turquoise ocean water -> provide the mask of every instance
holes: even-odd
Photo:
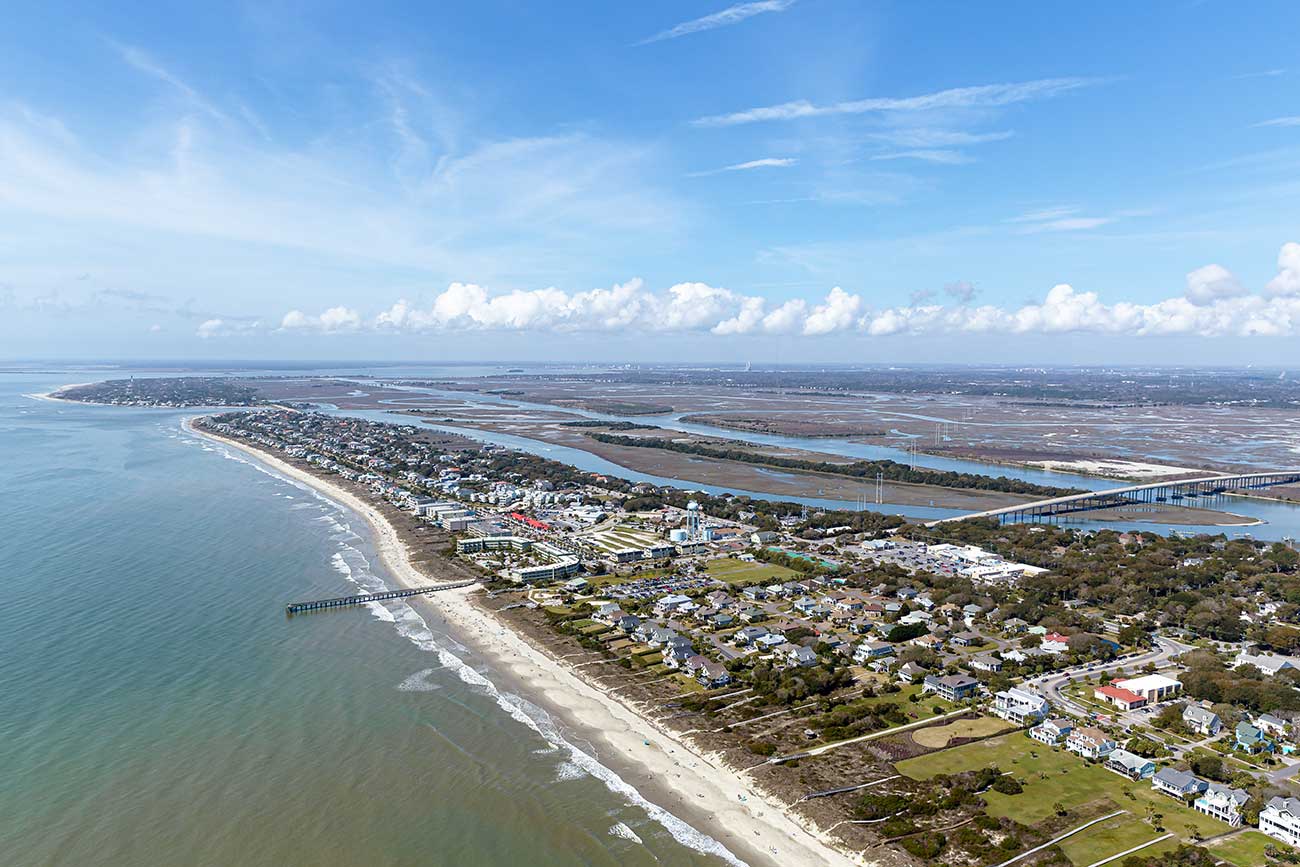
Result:
[[[0,578],[5,585],[0,624],[0,861],[7,865],[498,865],[706,865],[731,861],[713,840],[641,801],[585,751],[590,748],[504,684],[436,622],[427,622],[405,603],[285,619],[284,602],[378,586],[385,580],[358,518],[293,484],[183,432],[180,411],[77,406],[26,397],[95,374],[0,374]]]

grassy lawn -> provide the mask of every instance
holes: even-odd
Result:
[[[905,713],[916,713],[919,720],[936,716],[932,709],[936,706],[941,708],[940,713],[947,713],[957,709],[957,705],[948,702],[935,695],[923,695],[921,683],[915,684],[899,684],[901,688],[898,692],[884,694],[869,698],[854,700],[870,706],[885,703],[897,703]],[[872,679],[878,682],[888,682],[888,679],[873,674]],[[918,696],[919,701],[915,702],[909,701],[912,695]]]
[[[703,685],[694,679],[684,674],[677,674],[673,678],[679,685],[683,693],[698,693],[706,691]]]
[[[870,697],[856,698],[843,703],[856,708],[872,708],[882,704],[891,703],[897,704],[904,713],[909,715],[908,722],[927,719],[938,715],[932,709],[937,706],[940,714],[951,712],[956,709],[955,705],[933,696],[924,696],[920,702],[914,703],[908,700],[909,695],[920,694],[921,686],[917,685],[905,685],[900,692]],[[911,718],[910,714],[916,714],[915,719]]]
[[[944,725],[929,727],[914,732],[912,737],[915,742],[923,746],[936,749],[944,748],[952,739],[960,738],[985,737],[1005,730],[1010,726],[1004,721],[995,717],[980,717],[975,719],[960,719]]]
[[[634,665],[640,667],[650,666],[661,662],[662,658],[662,651],[654,648],[648,650],[634,653],[631,658]]]
[[[1076,865],[1090,865],[1105,858],[1163,836],[1167,831],[1156,831],[1140,817],[1125,813],[1092,827],[1057,844],[1068,858]],[[1177,842],[1171,839],[1139,851],[1142,856],[1147,857],[1175,847]]]
[[[1247,831],[1211,844],[1207,847],[1212,854],[1240,867],[1257,867],[1268,862],[1264,854],[1264,848],[1271,843],[1282,849],[1288,848],[1284,844],[1258,831]]]
[[[625,583],[631,580],[634,576],[629,576],[612,573],[598,575],[587,575],[586,577],[590,586],[595,587],[610,586]]]
[[[707,562],[704,567],[709,576],[728,583],[785,582],[798,579],[801,575],[795,571],[779,565],[722,558]]]
[[[1097,765],[1091,765],[1062,749],[1055,749],[1039,744],[1020,732],[1006,735],[907,760],[896,764],[900,773],[918,779],[995,765],[1014,774],[1024,785],[1024,793],[1010,796],[991,791],[983,794],[991,815],[1008,817],[1025,824],[1033,825],[1051,816],[1057,804],[1070,811],[1098,801],[1109,801],[1108,809],[1125,809],[1136,817],[1144,818],[1148,804],[1164,816],[1164,827],[1183,838],[1189,835],[1186,825],[1191,825],[1203,836],[1212,836],[1227,831],[1227,826],[1152,790],[1149,781],[1132,782]]]

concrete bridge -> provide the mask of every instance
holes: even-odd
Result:
[[[1300,470],[1215,476],[1148,483],[1043,500],[997,509],[940,519],[925,524],[930,527],[942,523],[982,518],[996,518],[1004,522],[1033,522],[1068,514],[1133,505],[1167,503],[1178,505],[1197,506],[1202,498],[1212,497],[1231,491],[1249,490],[1300,482]]]

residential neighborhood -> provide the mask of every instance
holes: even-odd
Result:
[[[1021,527],[986,536],[1013,557],[968,542],[930,541],[915,527],[826,535],[818,524],[834,519],[803,509],[787,515],[731,499],[660,489],[518,458],[493,446],[432,441],[400,427],[295,413],[264,412],[215,422],[214,430],[279,450],[319,472],[339,475],[447,540],[448,550],[541,638],[602,665],[634,694],[653,695],[694,733],[776,787],[809,788],[789,773],[825,750],[857,769],[853,779],[891,779],[882,792],[855,796],[840,815],[869,816],[890,789],[919,804],[938,775],[997,773],[1005,778],[955,814],[977,810],[1008,839],[1047,842],[1055,830],[1119,810],[1099,824],[1103,832],[1052,845],[1069,864],[1084,865],[1134,846],[1156,852],[1187,843],[1226,852],[1296,845],[1300,829],[1294,720],[1300,717],[1300,665],[1283,650],[1300,650],[1300,629],[1255,619],[1279,613],[1263,594],[1234,597],[1237,621],[1195,632],[1136,608],[1056,588],[1054,601],[1043,594],[1056,572],[1023,560],[1060,563],[1063,549],[1100,550],[1118,566],[1139,561],[1168,540]],[[1239,575],[1255,562],[1286,576],[1295,564],[1290,550],[1208,540],[1179,568]],[[828,791],[849,783],[842,769],[819,783]],[[925,814],[908,810],[906,827],[925,829]],[[921,829],[915,839],[951,849]],[[906,826],[893,817],[881,827],[899,832]],[[1052,775],[1075,781],[1061,791]]]

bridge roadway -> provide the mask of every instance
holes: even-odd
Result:
[[[1246,490],[1300,482],[1300,470],[1229,475],[1225,474],[1190,479],[1161,481],[1065,496],[931,521],[926,526],[956,521],[995,517],[1001,520],[1024,520],[1031,521],[1079,512],[1133,505],[1171,502],[1175,503],[1204,496],[1214,496],[1233,490]]]
[[[477,583],[477,580],[465,580],[443,584],[394,590],[312,601],[286,604],[286,614],[290,615],[302,612],[359,605],[375,601],[407,597],[441,591],[467,587]]]

